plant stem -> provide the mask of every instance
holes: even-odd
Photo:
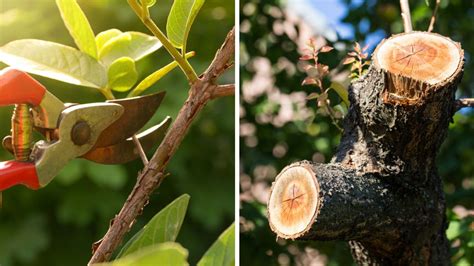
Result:
[[[179,65],[176,61],[172,61],[172,62],[163,67],[159,69],[142,80],[127,96],[127,98],[130,97],[134,97],[139,95],[144,92],[144,91],[150,87],[160,79],[167,74],[177,66]],[[195,55],[194,51],[190,52],[188,52],[185,56],[186,59]],[[156,77],[157,73],[161,73],[159,77]]]
[[[430,23],[428,30],[428,32],[432,32],[433,28],[434,30],[434,26],[436,19],[436,17],[440,2],[440,0],[436,0],[436,4],[434,9],[433,12]]]
[[[99,89],[99,90],[104,96],[107,100],[114,100],[115,98],[115,97],[112,92],[110,88],[108,87],[104,87],[106,88]]]
[[[136,217],[142,213],[144,207],[154,190],[159,187],[166,175],[165,170],[167,165],[181,143],[193,121],[207,103],[211,100],[211,96],[217,88],[216,81],[228,67],[228,62],[233,59],[235,47],[235,31],[233,28],[228,34],[222,46],[217,52],[215,57],[207,69],[202,75],[202,78],[193,83],[190,89],[188,98],[180,110],[175,121],[147,166],[141,172],[138,177],[136,184],[118,215],[114,219],[104,237],[97,244],[89,265],[102,262],[109,260],[115,250],[121,243],[125,234],[129,231]]]
[[[190,84],[193,84],[198,78],[198,77],[193,68],[189,63],[178,51],[171,43],[165,35],[154,22],[149,15],[144,14],[141,6],[138,2],[138,0],[127,0],[129,4],[136,14],[142,21],[145,26],[158,38],[168,52],[179,65],[187,77]]]
[[[402,13],[401,14],[404,24],[404,29],[406,33],[412,32],[412,26],[410,9],[409,5],[408,0],[400,0],[400,4]]]

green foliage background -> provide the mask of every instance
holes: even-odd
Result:
[[[3,207],[0,211],[0,266],[21,265],[85,265],[91,255],[91,244],[102,237],[108,227],[110,221],[119,210],[136,181],[137,172],[143,167],[140,160],[117,166],[108,166],[77,159],[67,165],[57,178],[44,189],[32,191],[20,186],[12,188],[3,193]],[[191,197],[188,212],[177,241],[189,250],[189,262],[194,265],[220,234],[234,219],[234,101],[231,96],[211,102],[197,119],[168,167],[170,175],[153,195],[148,205],[123,243],[144,225],[156,213],[179,195],[187,192]],[[52,41],[75,47],[74,43],[63,23],[54,1],[46,0],[0,0],[0,46],[17,39],[32,38]],[[234,23],[234,1],[207,0],[191,30],[188,46],[189,51],[195,50],[197,55],[189,60],[199,74],[210,62],[219,46]],[[137,31],[150,34],[129,7],[126,0],[78,0],[96,34],[106,29],[115,28],[125,31]],[[147,126],[158,124],[167,114],[174,118],[187,96],[188,87],[184,74],[176,69],[145,93],[167,90],[167,94],[162,105]],[[104,101],[103,96],[95,89],[71,85],[40,77],[34,76],[55,95],[65,102],[82,103]],[[157,69],[171,62],[171,58],[163,48],[136,63],[140,80]],[[151,10],[152,16],[163,31],[172,0],[158,2]],[[9,135],[12,107],[0,107],[0,137]],[[233,82],[233,71],[229,71],[221,80],[226,83]],[[0,161],[13,159],[6,151],[0,149]]]
[[[277,173],[285,166],[295,161],[306,159],[329,162],[341,136],[328,118],[311,111],[309,116],[303,115],[310,110],[317,110],[314,101],[305,102],[303,97],[298,96],[300,92],[309,93],[315,91],[314,87],[300,85],[305,76],[298,63],[299,54],[293,33],[300,34],[301,29],[290,22],[289,31],[282,31],[279,27],[286,19],[281,16],[281,8],[286,1],[270,0],[263,2],[256,0],[241,0],[241,60],[240,71],[242,88],[241,115],[241,211],[241,225],[240,252],[242,265],[289,265],[319,262],[326,265],[349,265],[353,264],[348,246],[342,242],[309,242],[276,240],[268,225],[265,202],[268,198],[269,188]],[[472,108],[457,113],[438,157],[439,172],[445,182],[450,224],[447,234],[451,241],[452,262],[456,265],[472,265],[474,261],[474,199],[474,113]],[[458,97],[472,97],[474,93],[473,64],[474,6],[472,1],[454,0],[442,0],[435,31],[462,43],[466,58],[464,78],[458,89]],[[355,41],[363,42],[368,34],[382,29],[386,36],[403,31],[398,1],[359,1],[362,5],[350,0],[342,0],[349,8],[344,21],[352,25],[355,31],[355,40],[337,40],[349,46]],[[411,1],[414,29],[427,30],[432,11],[423,0]],[[334,51],[320,56],[319,61],[334,69],[345,56],[345,51]],[[283,104],[291,99],[292,119],[282,124]],[[370,23],[369,31],[363,31],[359,23],[364,20]],[[341,101],[335,95],[330,96],[332,105]]]

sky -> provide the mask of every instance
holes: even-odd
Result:
[[[342,20],[347,14],[348,10],[347,6],[340,0],[288,0],[288,7],[295,12],[318,32],[324,35],[329,40],[333,42],[337,40],[337,35],[343,39],[354,40],[354,29],[352,25],[347,23],[343,23]],[[366,40],[355,40],[364,44],[369,44],[369,51],[373,50],[378,43],[386,36],[383,30],[380,30],[373,33],[369,34]],[[369,29],[369,21],[362,21],[358,27]],[[356,6],[362,4],[363,0],[353,0],[351,5]]]

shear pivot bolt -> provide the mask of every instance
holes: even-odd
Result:
[[[78,145],[79,146],[83,145],[89,141],[91,134],[91,129],[89,125],[85,122],[83,121],[78,121],[73,127],[71,134],[71,138],[74,144]]]

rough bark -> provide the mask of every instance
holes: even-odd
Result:
[[[137,181],[134,187],[120,211],[111,222],[109,229],[101,240],[94,244],[92,257],[87,265],[108,261],[111,257],[113,253],[121,243],[125,235],[133,225],[136,218],[141,214],[143,209],[148,202],[150,196],[160,185],[163,180],[167,175],[165,172],[167,165],[183,140],[189,128],[196,117],[216,93],[220,96],[233,95],[226,85],[226,93],[218,93],[216,91],[222,88],[216,84],[218,78],[232,65],[231,61],[233,60],[235,47],[235,30],[234,28],[229,31],[224,42],[216,54],[213,60],[205,72],[201,75],[199,79],[191,85],[188,98],[180,110],[175,121],[151,159],[149,163],[138,176]]]
[[[373,55],[375,59],[366,75],[352,83],[349,89],[351,106],[348,114],[344,121],[344,132],[340,144],[331,164],[323,165],[313,165],[305,161],[297,164],[310,166],[320,188],[319,197],[315,197],[320,203],[314,219],[304,231],[290,236],[280,234],[272,227],[279,237],[307,240],[348,240],[355,260],[359,265],[449,265],[449,249],[445,231],[447,227],[445,212],[445,201],[441,179],[438,175],[435,160],[439,148],[446,136],[452,116],[457,109],[454,96],[456,88],[462,77],[463,52],[459,45],[443,37],[453,44],[459,56],[456,68],[441,81],[428,82],[432,77],[414,79],[393,70],[389,71],[377,59],[377,53],[384,42],[380,44]],[[399,64],[411,64],[402,60]],[[270,224],[274,218],[269,215]],[[401,49],[412,46],[408,44]],[[411,56],[417,52],[413,50]],[[435,47],[436,53],[440,51]]]

